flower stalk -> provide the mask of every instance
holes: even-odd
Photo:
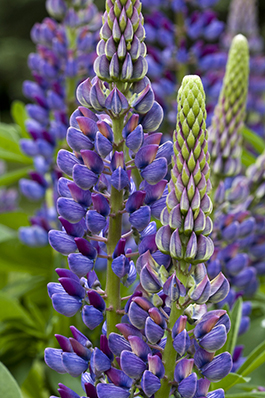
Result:
[[[121,309],[120,286],[120,279],[112,270],[112,255],[118,242],[121,238],[122,232],[122,211],[124,207],[123,198],[123,190],[119,191],[112,186],[110,198],[110,207],[113,217],[110,217],[109,224],[109,228],[107,248],[107,252],[110,257],[107,264],[107,271],[106,288],[107,298],[106,303],[107,307],[112,307],[111,311],[107,312],[106,316],[107,326],[107,335],[116,331],[116,326],[120,321],[121,316],[118,311]],[[124,117],[112,120],[112,126],[114,137],[114,142],[117,146],[117,150],[123,151],[122,137],[123,123]]]

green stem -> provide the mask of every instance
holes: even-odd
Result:
[[[107,325],[107,335],[116,331],[116,324],[120,322],[121,315],[116,312],[121,309],[120,286],[120,280],[113,272],[111,267],[112,261],[112,254],[117,244],[121,237],[122,231],[122,215],[120,212],[123,208],[123,190],[119,191],[112,186],[110,203],[112,218],[110,216],[107,248],[107,252],[110,257],[108,260],[107,269],[106,292],[107,296],[106,303],[108,310],[106,315]],[[122,138],[123,120],[123,118],[112,120],[112,127],[114,135],[114,142],[117,146],[117,150],[123,150]]]
[[[165,369],[165,375],[161,382],[161,386],[157,393],[155,394],[155,398],[162,398],[169,397],[170,393],[171,386],[171,382],[174,381],[174,374],[176,359],[177,354],[173,346],[173,341],[171,331],[176,321],[183,313],[183,308],[178,309],[175,302],[171,307],[170,317],[168,323],[167,340],[165,348],[163,354],[163,361]],[[176,269],[176,275],[181,282],[186,286],[187,280],[187,276],[180,270],[185,265],[189,265],[184,262]],[[180,297],[179,304],[181,304],[185,301],[185,297]]]
[[[155,398],[164,398],[169,397],[170,393],[171,385],[169,382],[174,380],[174,373],[176,358],[177,354],[173,346],[173,340],[170,331],[167,331],[167,340],[165,348],[163,354],[163,361],[165,369],[165,377],[161,381],[161,386],[157,393],[155,394]],[[177,309],[175,302],[172,307],[168,324],[168,328],[171,330],[173,328],[174,324],[179,317],[182,313],[182,310]]]

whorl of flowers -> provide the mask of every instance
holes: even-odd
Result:
[[[214,174],[217,178],[229,176],[233,176],[239,173],[241,166],[241,130],[244,123],[247,93],[248,87],[249,62],[248,45],[246,38],[241,35],[237,35],[233,40],[231,46],[221,93],[220,92],[218,103],[215,108],[214,114],[209,132],[210,140],[209,145],[212,161],[212,169]]]
[[[168,225],[175,230],[171,237],[169,251],[171,256],[178,260],[183,260],[194,264],[206,261],[210,258],[213,252],[213,244],[211,238],[208,237],[212,230],[212,222],[209,216],[212,210],[212,203],[208,194],[211,188],[211,184],[209,178],[210,174],[208,145],[207,141],[208,135],[205,122],[206,118],[205,101],[205,96],[201,82],[199,77],[188,77],[183,78],[183,82],[178,94],[178,101],[177,128],[174,134],[174,154],[173,161],[172,178],[169,185],[170,192],[167,198],[167,209],[164,209],[161,218],[163,224]],[[158,246],[160,249],[159,235],[157,235],[157,240]]]
[[[145,35],[145,31],[143,25],[143,17],[141,11],[142,3],[138,0],[107,0],[105,13],[103,17],[103,25],[100,31],[100,36],[101,40],[97,47],[97,51],[98,57],[94,65],[95,71],[99,78],[107,82],[120,82],[129,83],[141,80],[146,75],[147,69],[147,62],[145,58],[146,54],[146,47],[144,43]]]
[[[265,111],[265,105],[263,95],[265,84],[264,70],[265,62],[265,58],[262,53],[263,47],[264,45],[262,37],[259,32],[258,19],[258,5],[256,0],[252,0],[248,1],[244,0],[231,0],[228,18],[228,22],[225,34],[222,38],[222,43],[225,48],[229,47],[234,36],[240,33],[246,36],[249,42],[250,60],[250,69],[249,88],[247,104],[247,125],[260,135],[264,136],[264,126],[263,119]]]
[[[75,2],[68,2],[69,6],[62,0],[58,1],[50,0],[46,5],[50,14],[62,22],[58,22],[52,18],[45,18],[43,22],[35,24],[31,33],[32,39],[37,47],[37,52],[30,54],[28,62],[35,81],[24,81],[23,91],[26,97],[33,101],[33,104],[28,104],[26,108],[29,118],[26,122],[26,128],[31,138],[20,140],[21,150],[28,156],[33,157],[35,170],[30,173],[30,179],[24,178],[20,180],[20,190],[30,201],[42,201],[42,207],[31,219],[31,227],[20,228],[20,238],[22,242],[30,246],[42,246],[48,243],[47,234],[52,225],[56,225],[56,212],[54,205],[58,195],[57,190],[58,178],[62,176],[61,171],[56,167],[54,159],[57,147],[65,138],[68,125],[68,118],[76,104],[74,93],[77,84],[87,73],[91,73],[94,59],[96,54],[93,50],[98,35],[95,31],[99,28],[100,16],[96,7],[91,1]]]

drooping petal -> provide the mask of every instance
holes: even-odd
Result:
[[[154,394],[160,389],[161,385],[161,383],[158,377],[148,370],[145,370],[142,377],[141,384],[143,390],[148,397],[150,397]]]
[[[97,390],[98,398],[109,398],[113,396],[113,397],[120,398],[129,398],[130,396],[130,392],[120,387],[115,386],[110,384],[103,384],[101,383],[97,385]]]
[[[146,366],[144,362],[138,357],[136,355],[129,351],[124,350],[121,354],[120,361],[121,359],[121,367],[124,372],[130,377],[137,380],[141,378],[142,374],[146,368]]]
[[[62,360],[62,355],[63,351],[61,349],[47,348],[46,348],[44,352],[44,359],[46,363],[50,368],[54,370],[58,373],[62,374],[67,373],[67,371],[64,366]]]
[[[72,377],[76,377],[80,375],[85,371],[87,370],[88,366],[88,361],[84,360],[74,353],[63,352],[62,357],[63,364],[66,370]]]
[[[104,319],[102,312],[95,308],[91,305],[85,305],[82,310],[82,317],[83,321],[87,327],[91,330],[95,329]]]

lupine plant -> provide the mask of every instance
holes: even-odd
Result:
[[[265,342],[256,348],[247,358],[243,357],[243,346],[238,344],[237,338],[249,329],[254,296],[254,312],[263,293],[258,281],[265,272],[264,214],[265,178],[264,152],[245,172],[241,161],[249,74],[249,52],[247,38],[240,34],[232,39],[224,78],[209,130],[206,126],[207,108],[212,110],[212,92],[221,84],[209,67],[223,64],[226,54],[217,52],[217,45],[205,45],[204,39],[216,41],[224,26],[209,8],[217,0],[153,2],[144,0],[144,5],[153,11],[147,17],[146,32],[141,0],[106,0],[101,27],[98,35],[99,13],[90,0],[47,0],[46,7],[51,16],[33,28],[32,37],[37,46],[37,53],[30,56],[28,61],[36,82],[25,82],[24,92],[35,103],[27,106],[28,115],[27,128],[31,138],[21,140],[22,151],[34,159],[35,171],[31,173],[31,180],[20,180],[20,188],[28,198],[43,200],[42,209],[31,219],[32,227],[20,229],[20,240],[31,246],[49,245],[62,255],[53,256],[59,281],[48,282],[48,293],[55,311],[61,315],[58,321],[52,317],[40,338],[46,341],[63,316],[72,318],[68,335],[62,327],[56,336],[57,345],[45,349],[44,358],[49,368],[67,377],[65,384],[59,383],[58,393],[61,398],[227,398],[256,398],[265,396],[263,387],[247,386],[244,393],[226,393],[236,384],[250,381],[245,377],[264,362]],[[159,131],[165,115],[159,101],[166,93],[172,96],[166,99],[172,108],[176,105],[176,127],[171,142]],[[69,376],[80,377],[82,393],[69,389]],[[178,29],[157,7],[174,10]],[[157,39],[168,44],[163,56],[152,46]],[[15,319],[16,329],[7,327],[4,332],[7,338],[10,329],[16,338],[17,323]],[[208,73],[201,79],[198,75],[204,68]],[[186,76],[189,68],[199,73]],[[211,100],[206,101],[203,83]],[[176,79],[181,88],[175,92]],[[175,74],[167,73],[168,66]],[[47,377],[48,385],[53,377]]]
[[[94,68],[97,76],[80,84],[77,90],[77,98],[81,105],[71,116],[67,140],[73,151],[59,150],[57,161],[61,170],[72,179],[62,177],[58,183],[60,197],[57,204],[63,231],[49,231],[49,240],[54,249],[68,256],[69,269],[57,269],[60,283],[49,283],[48,289],[54,308],[65,316],[71,316],[81,310],[84,323],[91,331],[103,323],[99,348],[73,326],[71,330],[73,337],[56,336],[61,349],[46,348],[45,361],[54,370],[74,376],[82,375],[82,385],[88,396],[103,398],[109,396],[125,397],[142,396],[169,397],[172,393],[182,397],[225,397],[222,388],[208,393],[211,382],[221,381],[232,369],[232,358],[229,352],[215,353],[225,345],[231,321],[224,310],[208,310],[206,303],[210,306],[223,300],[229,292],[229,284],[222,272],[210,282],[204,263],[213,255],[214,246],[210,236],[213,227],[210,215],[212,210],[209,156],[206,125],[205,94],[199,76],[185,76],[178,95],[178,117],[174,139],[171,178],[168,187],[166,177],[173,150],[171,141],[159,146],[162,134],[155,132],[163,119],[162,109],[154,99],[153,89],[145,76],[147,71],[145,37],[140,1],[108,1],[106,4]],[[102,287],[93,268],[96,255],[107,257],[106,286]],[[60,397],[77,395],[61,384],[59,390]],[[150,222],[151,214],[155,218],[161,217],[162,227],[156,231],[156,222]],[[128,296],[122,297],[120,291],[121,284],[128,288]],[[138,274],[139,284],[130,289]],[[106,255],[98,254],[99,245]]]
[[[61,175],[61,171],[57,168],[55,162],[58,145],[62,145],[65,139],[68,126],[68,119],[76,105],[75,99],[73,94],[77,84],[83,77],[92,72],[95,55],[95,45],[97,37],[97,30],[100,25],[100,14],[95,6],[90,0],[69,2],[48,0],[45,5],[52,18],[45,18],[43,22],[35,24],[31,32],[31,37],[37,48],[37,52],[29,55],[28,62],[34,81],[25,81],[23,87],[24,95],[35,103],[25,106],[29,117],[25,124],[30,137],[21,139],[20,144],[22,151],[28,156],[33,157],[35,169],[30,174],[30,179],[22,178],[20,182],[20,189],[23,195],[31,201],[41,202],[41,207],[30,220],[32,226],[20,228],[20,238],[23,243],[35,247],[48,245],[48,232],[56,223],[57,214],[55,207],[57,196],[57,182]]]

